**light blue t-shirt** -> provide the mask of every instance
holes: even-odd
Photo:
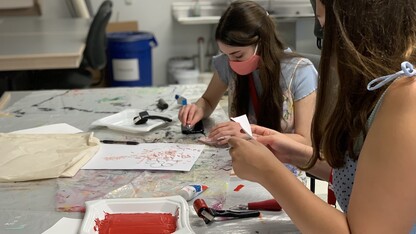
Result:
[[[281,126],[284,133],[292,133],[294,130],[294,102],[300,100],[314,92],[317,87],[317,83],[318,75],[316,70],[311,61],[305,58],[295,57],[281,60],[281,78],[276,76],[276,79],[280,79],[280,85],[283,92],[284,99],[283,104],[283,118],[281,121]],[[232,105],[235,89],[235,85],[237,77],[236,73],[233,71],[229,65],[229,59],[224,53],[213,57],[213,69],[218,72],[219,77],[228,87],[228,94],[230,98],[228,100],[229,116],[235,116],[234,110],[232,110]],[[307,184],[307,180],[305,172],[300,170],[294,166],[289,164],[285,164],[288,169],[300,180],[306,185]],[[259,71],[257,70],[253,72],[253,76],[258,96],[262,95],[263,90],[259,76]],[[250,98],[249,108],[247,115],[250,123],[256,124],[257,122],[253,105]]]

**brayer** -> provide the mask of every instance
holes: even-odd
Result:
[[[203,199],[196,199],[193,204],[193,206],[199,217],[201,217],[204,221],[207,224],[211,223],[217,217],[224,217],[232,219],[239,218],[259,217],[261,212],[254,210],[235,211],[229,210],[218,210],[210,208],[207,205]]]
[[[229,209],[236,210],[255,210],[274,211],[280,211],[283,209],[282,208],[278,202],[274,199],[268,199],[270,200],[266,200],[255,202],[250,202],[246,204],[242,204],[235,206]]]

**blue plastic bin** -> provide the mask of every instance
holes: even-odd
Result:
[[[152,47],[157,46],[157,42],[153,34],[148,32],[117,32],[107,34],[108,43],[107,47],[108,61],[108,73],[107,77],[110,86],[152,86]]]

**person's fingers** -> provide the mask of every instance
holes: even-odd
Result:
[[[267,135],[271,135],[276,133],[276,131],[270,129],[265,127],[260,126],[253,124],[251,124],[251,129],[253,134],[259,135],[263,135],[263,136]]]
[[[229,144],[231,148],[236,147],[240,147],[244,144],[251,141],[252,140],[246,140],[242,138],[233,136],[232,136],[227,139],[227,143]]]
[[[217,138],[217,145],[221,145],[219,146],[225,145],[227,144],[229,139],[230,139],[231,136],[225,136]]]
[[[212,135],[218,134],[218,132],[220,132],[222,128],[225,128],[223,127],[228,126],[224,123],[221,123],[217,124],[212,128],[210,133],[214,134]]]
[[[190,106],[186,105],[182,107],[181,110],[183,110],[182,123],[184,125],[186,125],[189,120],[188,118],[189,114]]]
[[[229,126],[230,121],[226,121],[228,122],[223,122],[216,125],[217,128],[220,128]]]
[[[241,135],[240,130],[241,130],[241,126],[237,123],[230,121],[228,122],[226,122],[218,124],[214,126],[209,134],[209,137],[215,139],[226,136],[236,136]]]
[[[186,117],[186,111],[184,107],[185,106],[181,107],[178,113],[178,118],[182,124],[184,124],[186,120],[185,115]]]
[[[233,161],[234,157],[236,149],[235,147],[230,147],[229,150],[229,154],[231,157]]]
[[[188,105],[182,106],[179,113],[180,115],[180,120],[183,125],[193,125],[197,122],[195,119],[195,117],[197,110],[198,107],[194,104],[190,104]]]
[[[228,138],[227,142],[229,145],[230,146],[229,153],[234,163],[235,159],[236,155],[238,155],[239,145],[241,143],[239,143],[241,139],[240,139],[236,137],[232,137]]]
[[[250,126],[253,133],[259,134],[264,132],[264,128],[260,126],[253,124],[250,125]]]
[[[231,130],[220,130],[222,131],[217,131],[217,132],[212,134],[211,132],[210,137],[210,138],[214,139],[218,141],[223,141],[221,140],[227,139],[232,136],[236,136],[235,132]]]
[[[230,137],[228,140],[228,144],[229,144],[231,148],[230,150],[233,149],[233,148],[238,146],[238,142],[242,139],[240,139],[236,137]]]
[[[211,130],[208,136],[209,137],[214,139],[219,137],[218,135],[221,131],[221,130],[224,126],[224,124],[218,124],[214,126]]]
[[[258,142],[264,145],[272,145],[274,144],[276,140],[273,136],[269,135],[265,136],[257,136],[256,139]]]
[[[189,125],[193,126],[196,122],[195,119],[196,107],[194,106],[190,106],[188,111],[186,124]]]

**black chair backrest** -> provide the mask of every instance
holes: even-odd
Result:
[[[320,50],[322,48],[323,38],[323,30],[322,26],[321,26],[319,21],[316,16],[316,0],[310,0],[315,16],[314,33],[317,39],[317,46]]]
[[[299,55],[308,59],[311,61],[315,68],[315,69],[319,71],[319,67],[320,61],[321,56],[317,54],[305,53],[300,53],[302,52],[298,53]]]
[[[94,17],[89,30],[87,38],[86,45],[83,56],[84,61],[85,65],[94,69],[103,69],[105,66],[107,61],[106,52],[107,43],[106,28],[112,13],[112,1],[106,0],[100,6],[97,12]]]

